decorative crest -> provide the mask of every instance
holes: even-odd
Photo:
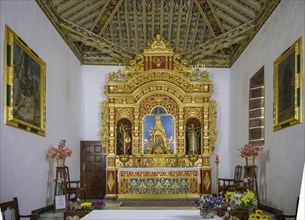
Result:
[[[173,53],[173,49],[171,48],[170,43],[158,34],[157,36],[153,38],[150,42],[147,43],[146,49],[144,49],[144,53],[150,53],[159,52],[157,53],[163,52]]]

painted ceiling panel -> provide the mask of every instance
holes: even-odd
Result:
[[[184,58],[188,59],[190,64],[194,65],[199,63],[211,67],[230,67],[239,56],[265,21],[281,0],[154,0],[35,0],[78,58],[84,64],[117,65],[129,65],[129,61],[134,58],[137,53],[142,53],[147,43],[159,34],[170,42],[171,47]]]

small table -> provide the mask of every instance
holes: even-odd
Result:
[[[200,210],[183,210],[179,209],[181,210],[94,210],[82,218],[80,219],[83,220],[171,220],[175,219],[175,220],[179,219],[188,220],[202,220],[202,217],[200,215]],[[213,220],[220,220],[223,219],[217,216],[214,216]]]

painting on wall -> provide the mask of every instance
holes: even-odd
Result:
[[[281,55],[274,63],[274,107],[273,130],[276,131],[302,122],[302,118],[302,38],[299,38],[296,42]]]
[[[8,125],[34,133],[45,137],[46,129],[46,108],[45,104],[46,88],[46,65],[44,61],[19,37],[6,25],[5,28],[5,36],[4,77],[5,75],[4,86],[5,90],[4,97],[5,104],[4,113],[4,123]]]

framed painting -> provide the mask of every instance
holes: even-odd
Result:
[[[302,36],[274,62],[274,107],[273,130],[276,131],[302,122]]]
[[[46,95],[46,64],[29,46],[6,25],[5,28],[5,35],[4,68],[4,89],[5,87],[4,96],[4,123],[8,125],[34,133],[45,137],[46,129],[46,107],[45,103]]]

